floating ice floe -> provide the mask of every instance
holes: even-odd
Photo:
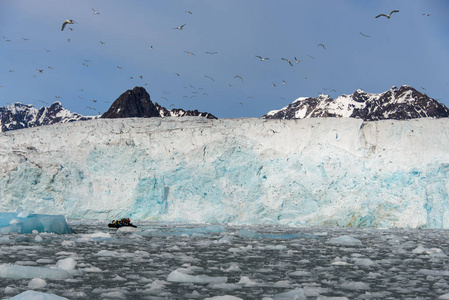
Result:
[[[342,236],[333,238],[332,238],[325,243],[329,244],[346,246],[362,246],[362,242],[359,240],[353,237],[345,235]]]
[[[69,227],[64,216],[60,215],[31,214],[19,209],[17,213],[11,212],[6,212],[0,213],[0,233],[22,233],[45,232],[61,234],[74,233]]]
[[[215,283],[226,283],[227,281],[227,277],[212,277],[205,275],[191,275],[186,273],[184,269],[179,269],[172,271],[167,277],[167,281],[174,282],[179,282],[200,283],[204,284]]]
[[[14,297],[10,298],[10,300],[65,300],[63,299],[68,300],[67,298],[61,297],[54,294],[49,293],[45,293],[33,291],[26,291]]]
[[[32,279],[32,278],[51,279],[68,279],[74,277],[70,273],[64,270],[60,269],[55,269],[43,267],[37,267],[16,265],[6,264],[0,264],[0,277],[4,278],[19,279],[27,278]]]

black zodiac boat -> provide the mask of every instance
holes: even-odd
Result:
[[[137,228],[137,226],[130,223],[131,224],[114,224],[110,223],[109,222],[108,227],[113,228],[129,227],[132,227]]]
[[[113,228],[130,227],[137,228],[137,226],[132,224],[129,218],[124,218],[120,220],[114,220],[110,223],[108,225],[109,228]]]

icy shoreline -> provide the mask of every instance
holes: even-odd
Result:
[[[449,164],[449,119],[419,119],[404,121],[389,120],[370,122],[347,118],[329,118],[294,120],[235,119],[209,120],[202,118],[155,118],[151,119],[124,119],[83,121],[0,133],[0,211],[10,211],[21,205],[38,213],[49,211],[73,219],[87,219],[110,220],[126,216],[136,221],[141,220],[175,222],[250,224],[287,224],[303,226],[338,226],[434,228],[449,228],[448,178]]]

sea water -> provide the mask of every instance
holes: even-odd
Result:
[[[106,223],[95,221],[68,221],[75,234],[34,233],[30,234],[13,233],[0,235],[0,299],[8,299],[27,291],[32,290],[48,295],[52,294],[69,299],[329,299],[439,299],[449,299],[449,257],[448,230],[390,229],[371,229],[271,226],[234,226],[230,225],[139,223],[137,229],[117,230],[108,228]]]

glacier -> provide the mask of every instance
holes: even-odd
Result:
[[[87,219],[110,220],[129,216],[134,221],[140,221],[246,224],[276,224],[302,226],[339,226],[393,228],[449,228],[448,176],[449,168],[449,119],[426,118],[406,120],[385,120],[368,122],[352,118],[316,118],[296,120],[279,120],[250,118],[213,120],[195,117],[169,118],[101,119],[38,127],[0,133],[0,211],[11,211],[20,206],[38,213],[62,214],[69,219]]]

